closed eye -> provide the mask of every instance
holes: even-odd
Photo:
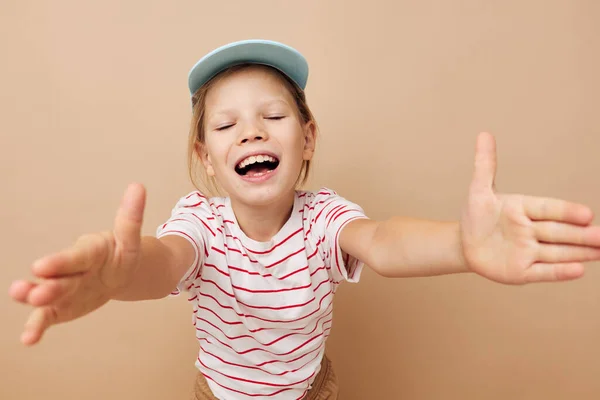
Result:
[[[229,124],[227,125],[221,126],[216,128],[217,131],[223,131],[228,129],[229,128],[234,126],[234,124]]]
[[[266,117],[266,119],[271,120],[280,120],[286,117],[284,116],[268,116],[270,117]]]

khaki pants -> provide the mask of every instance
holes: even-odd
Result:
[[[339,393],[339,385],[330,360],[325,356],[322,361],[321,368],[314,381],[312,387],[303,399],[304,400],[337,400]],[[206,380],[201,373],[198,373],[193,393],[190,400],[218,400],[212,393],[208,385]]]

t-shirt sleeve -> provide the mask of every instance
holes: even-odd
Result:
[[[339,244],[339,239],[342,229],[352,220],[368,218],[360,206],[340,196],[334,191],[324,188],[314,195],[311,204],[307,204],[308,214],[304,216],[310,221],[312,233],[317,235],[325,254],[326,263],[333,281],[337,283],[344,281],[355,283],[359,281],[364,262],[343,252]]]
[[[156,231],[156,237],[159,238],[169,235],[174,235],[182,237],[188,240],[193,246],[195,253],[195,258],[194,260],[171,293],[171,295],[177,295],[182,291],[190,291],[193,286],[195,281],[199,278],[203,262],[205,258],[208,254],[208,250],[215,235],[214,223],[215,219],[208,199],[198,192],[193,192],[188,195],[181,198],[172,210],[170,218],[163,224],[158,227]]]

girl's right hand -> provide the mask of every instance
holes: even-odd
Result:
[[[83,235],[71,247],[57,253],[45,256],[33,263],[32,268],[33,274],[41,279],[39,283],[23,280],[14,281],[9,290],[10,296],[15,300],[34,307],[25,325],[21,338],[22,344],[29,345],[37,343],[48,328],[52,325],[76,319],[90,313],[106,303],[130,283],[141,260],[140,242],[145,200],[145,188],[138,184],[131,184],[126,190],[115,219],[113,231],[109,232]]]

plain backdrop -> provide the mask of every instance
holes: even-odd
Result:
[[[30,263],[38,257],[70,245],[82,233],[110,229],[119,200],[128,182],[139,181],[147,186],[148,198],[143,234],[153,235],[179,197],[190,191],[185,158],[190,109],[187,85],[187,71],[204,53],[230,41],[251,38],[276,39],[298,48],[310,62],[307,96],[321,129],[314,172],[308,188],[327,186],[360,205],[374,219],[400,215],[447,220],[458,219],[472,171],[475,137],[481,131],[492,131],[498,142],[497,190],[563,198],[587,204],[600,213],[600,188],[598,184],[600,132],[600,2],[594,0],[316,1],[1,0],[0,5],[0,244],[0,286],[7,290],[12,280],[29,276]],[[397,280],[383,278],[366,269],[359,285],[343,284],[336,296],[334,326],[327,347],[342,384],[342,399],[600,399],[600,273],[596,263],[589,263],[585,278],[575,282],[511,287],[468,275]],[[136,303],[112,303],[85,318],[52,328],[39,346],[24,348],[18,341],[29,308],[12,302],[6,295],[1,298],[0,361],[0,400],[114,399],[119,400],[186,399],[193,383],[196,353],[191,310],[184,297]]]

